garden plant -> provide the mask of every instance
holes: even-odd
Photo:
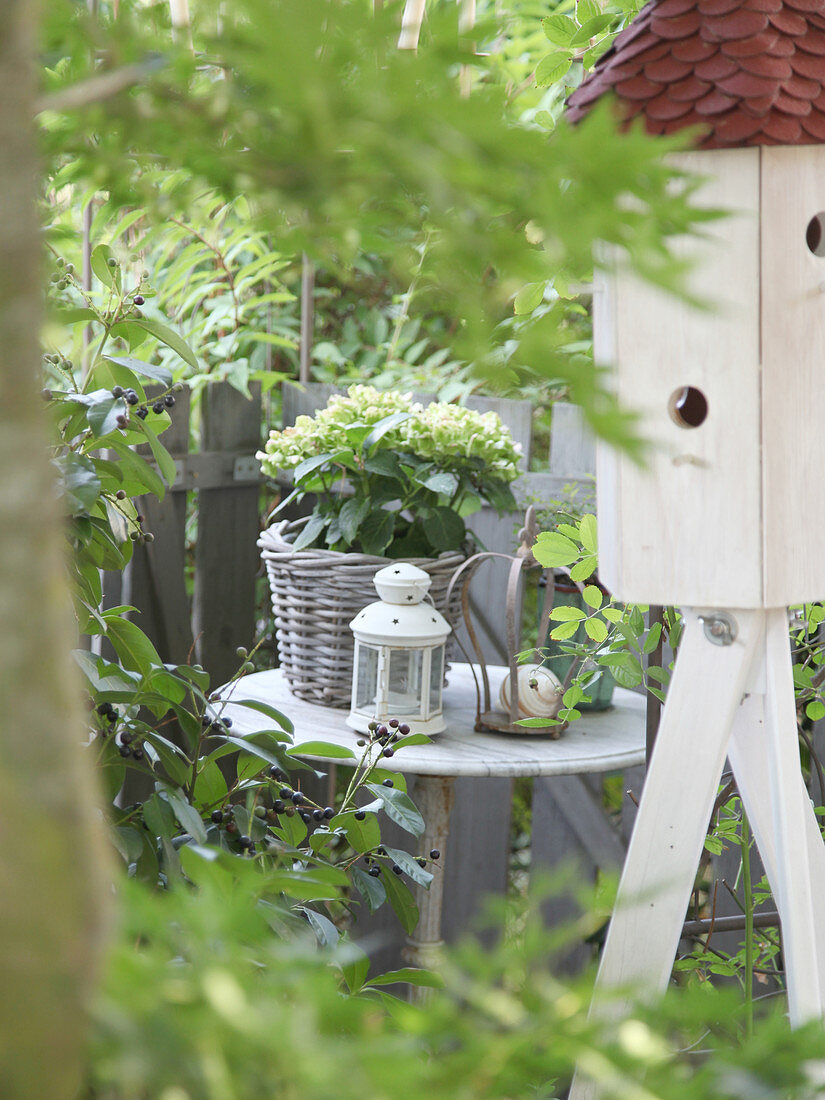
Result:
[[[425,406],[396,391],[380,392],[372,386],[355,385],[343,396],[332,396],[327,406],[313,417],[299,416],[294,426],[272,432],[259,458],[264,472],[274,478],[292,469],[295,488],[280,507],[313,492],[318,495],[309,521],[293,542],[296,549],[321,545],[333,550],[356,549],[368,554],[394,557],[421,557],[464,548],[468,536],[463,518],[488,503],[501,513],[514,510],[516,504],[509,486],[518,474],[519,451],[495,411],[481,414],[457,405],[434,402]]]
[[[382,847],[380,813],[419,836],[422,823],[399,778],[380,769],[378,753],[401,751],[415,734],[379,728],[352,760],[353,782],[335,805],[317,804],[301,793],[301,751],[322,755],[322,745],[292,745],[288,716],[269,710],[270,730],[252,739],[237,738],[224,710],[228,698],[198,665],[165,663],[125,607],[104,607],[99,571],[119,572],[151,534],[141,517],[139,497],[167,492],[175,470],[162,441],[181,382],[225,378],[242,389],[294,343],[294,304],[281,280],[285,259],[306,251],[344,286],[368,266],[416,293],[387,311],[400,336],[375,330],[376,344],[412,353],[403,312],[440,305],[431,329],[454,337],[439,355],[460,387],[484,376],[510,386],[569,388],[599,432],[632,447],[632,426],[588,358],[586,313],[572,288],[589,273],[593,239],[617,243],[642,274],[676,286],[680,270],[664,240],[697,224],[688,181],[675,188],[656,145],[638,133],[619,139],[606,112],[575,133],[556,124],[565,90],[624,17],[598,15],[588,3],[549,13],[543,30],[526,2],[500,55],[475,56],[456,34],[454,4],[437,5],[418,56],[393,51],[398,6],[316,0],[245,0],[232,11],[203,0],[192,35],[172,34],[167,4],[34,5],[12,0],[0,12],[0,336],[0,432],[4,480],[0,496],[4,819],[16,826],[2,860],[3,997],[0,1070],[7,1096],[225,1098],[276,1088],[282,1096],[555,1096],[578,1058],[615,1096],[804,1096],[803,1061],[824,1055],[816,1028],[790,1034],[779,1013],[759,1013],[750,1036],[735,998],[701,981],[607,1036],[584,1018],[585,995],[554,977],[545,960],[557,941],[527,921],[523,935],[488,953],[470,943],[443,968],[446,987],[423,1008],[400,1001],[387,985],[440,982],[423,972],[371,976],[367,957],[341,934],[358,894],[369,907],[388,899],[408,930],[416,919],[408,881],[424,885],[438,869],[437,853]],[[444,470],[419,450],[403,481],[457,536],[465,494],[506,501],[510,455],[489,487],[458,466]],[[617,676],[635,677],[640,623],[622,609],[615,621],[598,606],[588,632]],[[237,705],[255,644],[239,638],[239,674],[228,690]],[[818,656],[802,673],[808,706],[819,702]],[[84,273],[76,212],[83,206],[93,247]],[[459,95],[455,68],[473,62],[474,93]],[[566,58],[532,68],[561,34]],[[69,645],[69,591],[84,646]],[[503,28],[495,21],[478,29],[479,40],[494,42]],[[31,123],[38,118],[42,178],[38,179]],[[32,195],[42,197],[42,232],[35,223]],[[522,117],[518,89],[526,78],[530,99]],[[106,943],[112,944],[105,979],[98,978]],[[367,512],[348,526],[362,540]],[[346,448],[363,461],[362,437]],[[461,432],[466,414],[449,412]]]

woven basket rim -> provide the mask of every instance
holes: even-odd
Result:
[[[296,560],[302,557],[328,560],[330,564],[371,565],[382,566],[399,560],[382,556],[370,555],[355,551],[336,551],[323,548],[310,548],[295,550],[292,544],[285,536],[296,532],[303,524],[302,520],[295,521],[283,520],[272,524],[262,532],[257,542],[262,551],[287,554]],[[443,551],[434,557],[416,557],[403,559],[413,564],[424,562],[449,562],[451,558],[461,562],[467,558],[468,548],[459,550]]]

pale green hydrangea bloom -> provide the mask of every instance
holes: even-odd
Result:
[[[275,476],[279,470],[294,468],[306,459],[320,454],[352,449],[352,442],[347,438],[346,428],[355,424],[372,425],[395,413],[407,412],[408,418],[387,432],[380,442],[382,449],[411,453],[449,466],[463,458],[477,458],[483,461],[486,473],[509,483],[518,475],[519,449],[495,412],[479,413],[461,406],[436,402],[425,407],[411,399],[411,395],[391,391],[381,392],[368,385],[352,385],[346,395],[332,395],[327,406],[312,417],[299,415],[294,426],[271,432],[264,451],[257,454],[266,475]]]

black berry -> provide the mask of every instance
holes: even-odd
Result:
[[[148,414],[148,409],[146,406],[142,406],[136,411],[136,415],[142,420],[146,418]]]
[[[138,760],[143,759],[145,755],[144,750],[140,747],[135,747],[132,751],[132,755],[133,759]]]
[[[162,401],[157,401],[153,403],[152,408],[154,413],[159,414],[164,411],[164,405]]]
[[[406,723],[401,723],[398,728],[400,733],[405,736],[410,733],[410,726]]]
[[[355,820],[363,821],[366,817],[366,813],[362,810],[357,810],[354,814]]]
[[[292,792],[291,798],[292,802],[297,806],[304,803],[305,799],[302,793],[298,791]]]
[[[418,863],[419,867],[424,868],[426,865],[426,859],[422,857],[418,857],[417,856],[416,861]]]
[[[402,869],[398,864],[393,864],[392,869],[393,873],[399,876],[403,873]]]
[[[132,406],[139,404],[140,400],[136,391],[132,389],[129,389],[124,392],[124,398],[129,405]]]
[[[368,874],[372,877],[379,877],[381,873],[380,867],[376,865],[372,865],[368,870]]]
[[[383,780],[383,786],[391,788],[394,787],[394,781],[388,777],[387,779]]]
[[[323,811],[323,817],[327,820],[331,820],[334,816],[334,809],[331,807],[325,807]]]
[[[383,737],[387,735],[389,731],[386,725],[382,724],[378,726],[376,731],[379,737]]]
[[[288,799],[292,797],[293,792],[290,787],[284,787],[280,789],[279,794],[280,798],[284,799]]]
[[[253,843],[250,837],[243,834],[239,839],[239,843],[241,848],[248,849],[253,847]]]
[[[223,812],[218,809],[211,812],[211,821],[216,824],[219,824],[223,822]]]
[[[387,758],[390,758],[394,756],[394,750],[388,747],[383,749],[382,755]]]
[[[116,398],[123,396],[124,392],[123,388],[120,386],[114,386],[112,389],[112,396]]]
[[[316,821],[320,821],[324,819],[324,813],[322,809],[319,808],[312,811],[312,818]]]
[[[394,729],[398,728],[399,724],[398,719],[394,718],[389,720],[388,725]]]
[[[302,819],[306,824],[310,823],[312,819],[312,815],[307,811],[303,811],[300,815]]]
[[[170,408],[175,405],[175,397],[170,393],[165,395],[164,400],[164,405]]]
[[[279,799],[274,801],[273,806],[273,811],[277,814],[282,814],[286,808],[286,804],[281,800]]]
[[[279,780],[283,780],[283,773],[280,768],[276,766],[272,766],[269,770],[269,774],[271,778]]]
[[[439,859],[441,854],[439,850],[433,847],[430,852],[430,858],[435,861]]]
[[[133,300],[135,305],[140,306],[144,304],[145,300],[142,295],[135,295]]]
[[[226,729],[231,728],[233,724],[233,720],[230,718],[223,718],[223,724]]]

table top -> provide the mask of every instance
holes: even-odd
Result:
[[[433,737],[431,744],[406,746],[393,758],[381,761],[382,768],[420,775],[509,777],[565,775],[613,771],[645,762],[645,699],[640,695],[617,687],[612,708],[598,712],[586,712],[555,741],[544,735],[517,735],[475,732],[476,696],[474,680],[468,664],[453,664],[449,670],[443,696],[446,731]],[[272,670],[248,675],[223,692],[224,698],[255,700],[278,708],[295,724],[294,744],[321,740],[351,749],[360,756],[356,743],[359,735],[346,725],[348,711],[305,702],[292,694],[281,670]],[[233,733],[243,735],[271,726],[271,721],[259,712],[229,702],[222,714],[233,719]],[[506,673],[505,667],[493,667],[489,672],[493,699]]]

